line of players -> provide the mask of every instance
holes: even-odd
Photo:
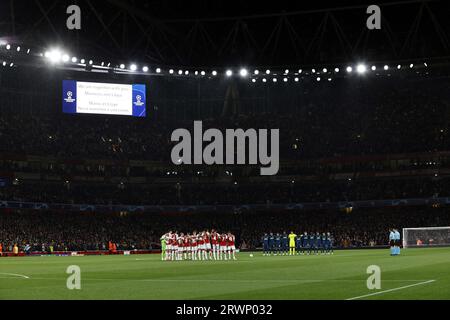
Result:
[[[297,236],[293,231],[288,235],[285,231],[282,234],[278,233],[275,234],[271,233],[265,233],[262,240],[263,244],[263,256],[276,255],[309,255],[314,254],[318,255],[319,253],[324,254],[334,254],[333,245],[333,238],[330,232],[320,234],[319,232],[309,234],[306,232]]]
[[[235,236],[230,232],[222,234],[213,229],[210,233],[208,230],[198,232],[194,231],[192,234],[188,234],[173,232],[171,231],[165,234],[161,238],[161,260],[172,261],[190,260],[195,261],[218,260],[236,260],[236,255]]]

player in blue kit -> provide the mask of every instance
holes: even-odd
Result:
[[[269,255],[274,253],[275,247],[275,238],[272,232],[271,232],[269,236]]]
[[[269,235],[266,233],[265,233],[262,240],[263,244],[263,256],[269,255],[270,254],[269,243]]]
[[[308,232],[305,231],[302,235],[302,254],[306,254],[306,250],[309,249],[309,241]]]
[[[310,235],[309,233],[308,240],[308,255],[311,255],[313,252],[315,244],[315,237],[313,233],[311,233]]]
[[[321,236],[319,232],[317,232],[315,237],[316,239],[316,247],[315,254],[317,255],[322,249],[322,240]]]
[[[329,231],[326,235],[325,241],[326,247],[326,253],[328,254],[333,253],[332,242],[332,238],[330,233]]]
[[[303,236],[302,234],[298,236],[297,235],[296,242],[296,253],[297,255],[301,254],[303,249],[302,246],[302,240]]]
[[[281,251],[283,255],[288,255],[289,242],[287,233],[284,231],[281,238]]]
[[[326,234],[324,233],[322,233],[321,238],[321,253],[322,255],[325,254],[326,246]]]
[[[275,236],[275,255],[276,255],[280,254],[281,256],[281,236],[278,232]]]

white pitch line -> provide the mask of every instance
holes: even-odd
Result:
[[[400,290],[416,286],[428,284],[437,281],[435,280],[430,280],[426,281],[418,283],[400,287],[382,291],[380,291],[373,293],[365,295],[354,297],[346,299],[347,300],[355,300],[368,297],[382,294],[386,293]]]
[[[0,273],[0,275],[12,276],[17,277],[28,279],[29,279],[31,278],[25,275],[10,273]]]

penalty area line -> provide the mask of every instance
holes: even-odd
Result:
[[[391,289],[380,291],[369,294],[364,295],[350,298],[346,299],[347,300],[355,300],[364,298],[368,297],[382,294],[386,293],[400,290],[416,286],[428,284],[437,281],[435,280],[427,280],[429,281],[425,281],[409,285]]]

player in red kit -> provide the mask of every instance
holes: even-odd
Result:
[[[218,260],[219,258],[219,243],[218,236],[217,232],[213,229],[211,235],[211,242],[213,257],[214,260]]]
[[[228,232],[227,239],[228,259],[231,260],[231,255],[233,256],[233,260],[236,260],[235,251],[235,237],[233,234],[229,233]]]

